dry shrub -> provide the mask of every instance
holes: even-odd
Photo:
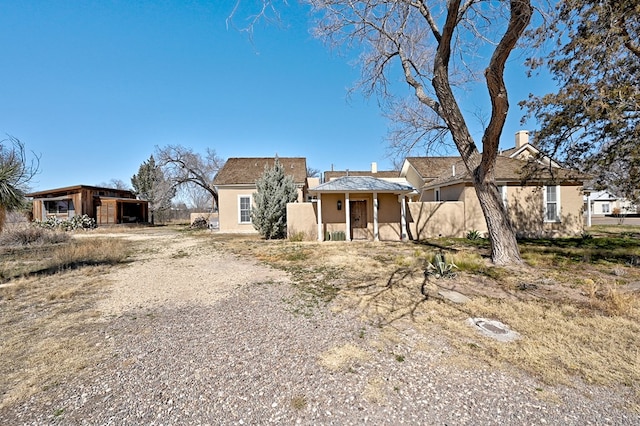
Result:
[[[57,266],[63,268],[68,266],[86,264],[90,265],[105,264],[113,265],[124,261],[130,253],[125,242],[121,240],[113,238],[93,238],[91,239],[75,240],[69,244],[56,247],[51,254],[51,260],[52,266]]]
[[[0,246],[18,246],[55,244],[68,241],[71,237],[64,232],[51,230],[33,226],[26,224],[19,224],[19,225],[8,227],[0,234]]]
[[[0,328],[2,332],[2,344],[0,348],[0,389],[4,390],[0,398],[0,409],[25,400],[31,395],[52,388],[74,376],[77,372],[97,363],[101,348],[96,343],[104,343],[104,338],[100,331],[99,314],[95,309],[95,302],[106,288],[107,282],[99,278],[105,271],[98,271],[99,267],[92,267],[81,271],[71,271],[57,274],[55,280],[45,276],[18,279],[0,287]]]

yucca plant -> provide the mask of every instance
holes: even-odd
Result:
[[[7,139],[0,141],[0,232],[4,227],[7,212],[13,210],[21,208],[25,203],[25,189],[26,185],[36,173],[38,169],[38,157],[27,164],[24,146],[22,142],[12,136]]]
[[[444,254],[441,252],[435,254],[431,262],[428,262],[425,272],[426,277],[433,276],[436,278],[450,278],[456,275],[453,269],[459,269],[453,262],[447,263]]]

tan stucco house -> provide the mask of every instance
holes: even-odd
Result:
[[[519,236],[567,236],[583,233],[583,186],[586,176],[576,171],[564,168],[530,144],[528,132],[520,131],[515,134],[515,147],[501,152],[496,161],[495,179],[504,203]],[[420,190],[419,203],[410,203],[411,229],[417,239],[438,236],[462,236],[470,230],[487,231],[486,223],[470,175],[459,157],[410,157],[405,160],[400,175]]]
[[[33,219],[42,221],[54,217],[65,221],[77,215],[86,215],[96,220],[97,225],[107,225],[142,222],[148,222],[148,201],[137,200],[133,191],[83,185],[72,186],[41,191],[25,194],[33,200]]]
[[[253,197],[257,189],[256,182],[263,176],[265,169],[273,167],[275,163],[276,157],[265,157],[255,158],[249,157],[239,158],[228,158],[223,167],[215,177],[213,183],[218,192],[219,226],[219,232],[240,233],[257,233],[251,221],[251,210],[254,206]],[[284,168],[286,174],[292,176],[298,190],[298,203],[307,200],[307,172],[306,159],[299,157],[278,157],[277,159]]]
[[[371,171],[325,172],[325,183],[309,189],[309,194],[316,197],[313,203],[288,205],[288,232],[290,236],[302,233],[306,238],[322,240],[333,239],[334,234],[342,232],[346,240],[360,239],[377,240],[421,239],[437,237],[463,237],[472,229],[486,234],[487,226],[471,178],[460,157],[408,157],[400,172],[378,172],[374,162]],[[528,142],[528,131],[516,133],[516,147],[502,152],[497,158],[495,174],[496,184],[518,234],[522,236],[568,236],[583,233],[583,183],[586,177],[575,171],[560,167],[558,163],[543,154]]]
[[[496,162],[495,174],[496,184],[518,234],[522,236],[561,236],[576,235],[583,232],[582,195],[583,176],[574,171],[560,168],[546,167],[531,168],[532,162],[498,155]],[[455,236],[460,237],[470,230],[487,231],[486,223],[472,182],[472,177],[459,159],[458,162],[451,164],[450,170],[435,179],[429,180],[421,187],[420,203],[411,203],[410,208],[413,230],[418,238],[438,236]],[[423,161],[423,166],[428,162]]]

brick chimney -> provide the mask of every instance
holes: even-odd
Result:
[[[516,149],[518,149],[525,145],[529,143],[529,131],[523,130],[522,130],[515,133],[515,145]]]

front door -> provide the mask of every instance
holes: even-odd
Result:
[[[366,201],[362,200],[363,201],[350,201],[350,211],[351,233],[352,239],[367,239],[367,208]]]

